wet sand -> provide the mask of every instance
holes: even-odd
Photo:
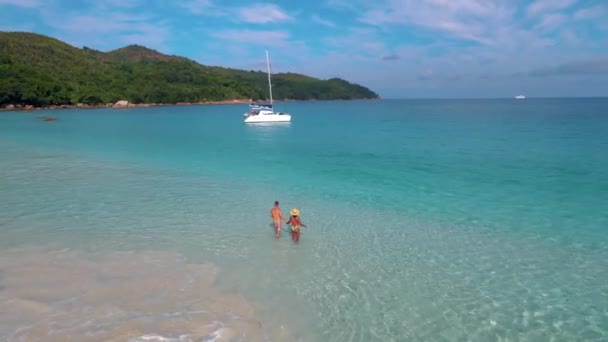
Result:
[[[252,306],[240,295],[222,292],[214,286],[219,269],[210,264],[191,264],[178,255],[164,252],[116,252],[106,255],[85,255],[71,250],[51,251],[30,249],[4,251],[0,253],[0,340],[7,341],[244,341],[292,341],[286,327],[267,327],[257,319]]]

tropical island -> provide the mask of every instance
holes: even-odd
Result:
[[[33,33],[17,32],[0,32],[0,109],[70,106],[86,107],[107,105],[122,101],[137,105],[154,104],[245,102],[263,100],[267,97],[267,75],[264,71],[234,69],[200,64],[187,58],[164,54],[142,46],[132,45],[108,52],[102,52],[86,47],[78,48],[53,38]],[[323,80],[295,73],[273,73],[274,97],[280,100],[327,100],[376,99],[378,95],[366,87],[337,78]]]

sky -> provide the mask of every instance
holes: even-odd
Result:
[[[367,86],[385,98],[462,98],[509,97],[521,94],[532,97],[589,96],[608,96],[608,0],[307,0],[303,1],[179,0],[0,0],[0,31],[29,31],[52,36],[75,46],[107,51],[131,44],[138,44],[169,54],[187,57],[200,63],[258,71],[265,67],[265,50],[269,51],[273,72],[297,72],[321,78],[339,77]]]

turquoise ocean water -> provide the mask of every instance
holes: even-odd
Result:
[[[71,110],[0,114],[0,251],[71,250],[87,255],[101,255],[118,251],[163,251],[182,256],[190,263],[213,263],[219,271],[214,285],[224,293],[236,294],[250,303],[263,330],[289,329],[289,340],[316,341],[604,341],[608,340],[608,99],[512,99],[503,100],[404,100],[313,102],[288,102],[277,105],[278,110],[292,112],[293,123],[249,126],[241,122],[245,106],[196,106],[143,108],[124,110]],[[268,215],[274,200],[280,200],[285,213],[292,207],[300,208],[303,222],[309,226],[296,246],[287,235],[275,240]],[[24,329],[0,317],[0,336],[14,336]],[[42,114],[59,117],[57,122],[44,122],[36,118]],[[0,268],[0,301],[4,283]]]

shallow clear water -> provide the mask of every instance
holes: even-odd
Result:
[[[189,315],[184,301],[182,323],[154,332],[132,310],[147,310],[145,306],[113,307],[138,324],[131,335],[159,334],[166,337],[203,337],[211,341],[219,323],[245,340],[364,341],[439,340],[606,340],[608,336],[608,99],[528,99],[524,101],[504,100],[381,101],[285,103],[278,106],[294,115],[293,123],[276,125],[243,125],[242,106],[161,107],[123,110],[51,111],[61,120],[47,123],[36,118],[41,112],[0,114],[0,243],[2,260],[0,282],[0,337],[27,336],[28,320],[51,321],[66,309],[47,297],[35,298],[14,286],[29,281],[25,274],[39,274],[19,263],[24,257],[46,259],[59,252],[67,268],[86,256],[103,266],[124,257],[134,274],[140,264],[127,253],[162,255],[153,266],[141,265],[142,269],[174,270],[158,277],[176,279],[191,271],[203,280],[205,271],[187,265],[214,265],[213,287],[203,287],[200,299],[213,297],[217,313],[211,316]],[[276,198],[286,210],[297,205],[308,228],[297,246],[286,235],[275,241],[267,213]],[[25,315],[18,329],[5,307],[20,299],[22,312],[31,312],[32,301],[46,306],[40,316]],[[167,314],[179,309],[166,291],[150,314],[152,322],[167,322]],[[104,285],[118,304],[131,288],[109,282]],[[90,323],[71,331],[76,334],[108,322],[104,313],[85,318]],[[80,267],[78,275],[101,287],[94,268]],[[159,293],[148,281],[128,280],[147,294]],[[52,287],[66,287],[50,272],[41,276]],[[127,331],[116,320],[114,331]],[[197,297],[187,291],[184,300]],[[231,305],[232,296],[243,300]]]

